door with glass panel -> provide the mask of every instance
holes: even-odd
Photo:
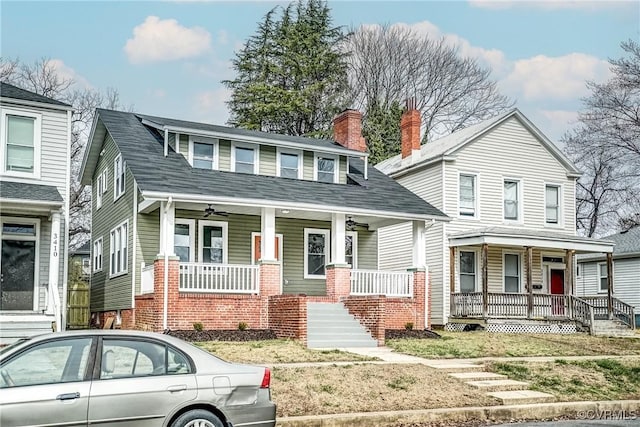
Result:
[[[28,311],[35,310],[34,301],[35,293],[37,246],[37,223],[24,223],[8,220],[2,223],[1,255],[0,264],[0,311]]]

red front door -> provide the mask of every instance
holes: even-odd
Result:
[[[564,271],[551,269],[550,274],[550,293],[553,295],[564,295]],[[564,298],[556,297],[554,298],[552,295],[552,311],[553,315],[558,316],[563,316],[565,311],[564,308]]]

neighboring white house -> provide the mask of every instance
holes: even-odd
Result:
[[[634,307],[635,311],[636,325],[640,325],[640,227],[635,227],[627,231],[609,236],[604,239],[615,242],[613,255],[614,285],[612,292],[615,297]],[[608,291],[606,257],[602,254],[580,255],[577,260],[576,296],[592,295],[606,295]]]
[[[463,316],[532,318],[533,305],[540,309],[541,317],[548,318],[548,314],[565,315],[550,307],[554,295],[573,295],[573,258],[575,253],[612,252],[611,243],[575,236],[575,183],[580,173],[565,155],[550,141],[518,110],[514,110],[458,131],[440,139],[420,145],[420,114],[415,110],[408,110],[402,117],[402,154],[381,162],[376,167],[453,219],[449,223],[441,222],[426,226],[426,252],[432,284],[432,324],[447,325],[454,310],[459,316],[461,303],[474,305]],[[410,265],[410,227],[401,225],[381,229],[379,241],[379,267],[383,269],[399,269]],[[534,294],[543,294],[532,304]]]
[[[57,329],[64,329],[66,291],[70,169],[71,106],[2,82],[0,88],[0,238],[1,244],[0,275],[0,344],[8,343],[20,337]]]

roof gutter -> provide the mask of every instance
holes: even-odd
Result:
[[[73,111],[73,106],[68,106],[55,104],[51,104],[42,102],[32,101],[15,98],[4,97],[0,97],[0,102],[4,102],[18,104],[35,107],[53,109],[65,111]]]
[[[437,157],[425,160],[409,166],[390,173],[387,175],[393,178],[399,178],[403,176],[419,170],[431,165],[441,162],[446,161],[453,161],[457,158],[454,156],[446,155],[442,155]]]
[[[304,211],[316,211],[321,210],[330,213],[341,213],[351,215],[365,215],[396,219],[409,220],[442,221],[449,222],[452,218],[445,216],[418,214],[414,214],[402,212],[374,210],[355,208],[350,208],[342,206],[319,205],[314,203],[302,203],[278,201],[222,197],[209,197],[201,195],[180,194],[180,195],[169,193],[149,191],[143,191],[142,194],[145,199],[161,202],[171,200],[176,203],[183,202],[244,206],[245,207],[272,207],[276,209],[292,209]]]

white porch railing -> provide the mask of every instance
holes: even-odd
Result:
[[[231,265],[199,263],[181,263],[179,265],[179,291],[184,292],[226,293],[259,294],[259,266],[255,265]]]
[[[413,273],[405,271],[393,271],[363,270],[353,269],[351,272],[351,295],[384,295],[388,297],[413,297]]]
[[[149,265],[145,266],[145,264],[141,262],[141,279],[140,294],[154,293],[154,264]]]

